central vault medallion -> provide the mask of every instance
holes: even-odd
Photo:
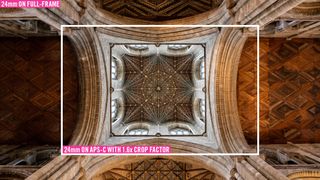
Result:
[[[199,101],[200,95],[203,91],[204,82],[200,87],[195,74],[201,70],[196,67],[204,59],[203,55],[204,49],[201,45],[195,45],[191,46],[183,45],[181,49],[176,46],[170,49],[168,45],[162,45],[158,46],[152,45],[140,45],[133,46],[115,45],[112,49],[113,54],[112,58],[114,67],[116,68],[114,76],[119,78],[112,78],[112,87],[113,91],[111,95],[117,111],[112,126],[114,135],[171,135],[175,133],[175,135],[197,135],[204,132],[194,127],[201,127],[195,119],[201,116],[200,110],[196,101]],[[199,109],[198,113],[197,117],[197,109]]]

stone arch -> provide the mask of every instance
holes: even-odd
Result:
[[[318,180],[320,177],[320,171],[318,170],[307,170],[305,171],[295,172],[288,175],[288,178],[291,180]]]
[[[223,28],[221,32],[217,35],[217,39],[210,42],[206,54],[208,61],[206,69],[208,79],[206,86],[208,90],[206,103],[209,104],[207,112],[208,118],[210,125],[206,126],[213,132],[209,132],[208,137],[218,137],[217,143],[221,145],[220,149],[224,152],[241,152],[250,151],[244,138],[239,120],[237,108],[236,93],[237,66],[242,48],[246,39],[243,35],[240,29],[230,28]],[[108,74],[106,66],[110,63],[110,57],[102,55],[110,53],[108,48],[104,48],[103,52],[100,44],[101,40],[95,28],[80,28],[69,30],[73,33],[67,33],[69,37],[75,46],[80,63],[80,73],[82,78],[80,83],[81,91],[80,113],[78,126],[74,134],[71,144],[103,144],[105,138],[101,137],[110,134],[110,129],[107,120],[110,113],[107,109],[107,105],[109,96]],[[191,29],[188,29],[184,32],[180,32],[180,38],[187,39],[189,38],[184,34]],[[133,33],[131,39],[139,39]],[[159,38],[159,40],[165,41],[165,39]]]
[[[210,109],[209,110],[212,116],[217,118],[217,123],[213,126],[217,136],[224,151],[231,152],[244,152],[250,149],[247,144],[243,134],[238,113],[236,88],[237,84],[237,77],[238,65],[242,49],[246,39],[246,37],[239,28],[224,28],[220,33],[215,43],[214,49],[210,63],[209,76],[208,92],[210,104]]]
[[[122,164],[126,164],[143,160],[150,158],[157,157],[162,157],[174,160],[193,164],[198,165],[208,170],[224,177],[227,179],[231,178],[230,172],[234,167],[235,163],[231,157],[227,156],[166,156],[162,155],[146,156],[129,156],[125,155],[121,156],[105,156],[61,156],[56,158],[49,164],[43,167],[38,171],[33,174],[26,179],[40,179],[38,180],[47,179],[78,179],[85,178],[89,179],[111,169],[112,169]],[[151,139],[145,140],[126,143],[126,145],[138,145],[153,144],[156,142],[161,145],[165,145],[170,144],[172,152],[177,153],[187,153],[194,152],[203,153],[208,152],[209,148],[204,146],[199,145],[195,145],[188,142],[184,142],[170,139],[161,139],[157,140]]]
[[[94,144],[98,144],[103,131],[106,131],[105,126],[105,114],[106,103],[108,91],[107,87],[107,80],[100,79],[106,75],[104,66],[102,52],[98,38],[93,28],[66,28],[65,34],[70,40],[74,46],[78,57],[79,65],[79,74],[80,80],[79,84],[80,88],[80,100],[78,122],[76,129],[69,144],[79,144],[83,145]],[[101,93],[106,92],[104,95]]]
[[[187,179],[191,180],[200,179],[211,179],[220,180],[224,179],[223,177],[206,169],[202,167],[204,164],[198,165],[194,163],[188,163],[170,159],[166,157],[149,157],[148,159],[118,166],[97,176],[91,179],[98,179],[102,178],[111,179],[127,179],[125,180],[132,179],[156,179],[160,178],[167,179]]]
[[[230,176],[231,167],[228,167],[228,165],[223,164],[223,161],[226,161],[226,159],[219,157],[194,156],[130,156],[130,158],[127,157],[129,156],[125,156],[117,157],[113,156],[111,157],[107,157],[99,158],[99,161],[95,161],[94,158],[84,168],[86,173],[85,174],[86,178],[92,178],[107,171],[117,167],[120,165],[128,164],[158,157],[173,160],[182,162],[192,164],[203,167],[203,168],[215,173],[227,179],[231,177]],[[86,169],[87,166],[90,169]]]
[[[87,4],[87,11],[85,15],[87,19],[86,23],[93,24],[186,24],[187,21],[189,25],[190,24],[221,24],[229,18],[229,14],[227,13],[227,9],[225,1],[221,3],[219,7],[202,13],[187,17],[176,19],[159,21],[145,20],[117,15],[113,13],[107,11],[98,7],[94,0],[89,0]]]

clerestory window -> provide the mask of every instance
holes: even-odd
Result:
[[[128,47],[134,50],[147,50],[148,49],[148,45],[144,44],[135,44],[131,45],[128,45]]]
[[[199,103],[200,110],[200,114],[203,119],[205,116],[205,100],[201,99]]]
[[[128,131],[127,134],[128,135],[147,135],[148,134],[148,130],[147,129],[139,128],[137,129],[133,129]]]
[[[118,104],[116,100],[112,100],[111,107],[112,118],[112,122],[116,121],[117,114],[118,112]]]
[[[168,45],[168,49],[176,50],[180,50],[185,49],[189,46],[181,44],[171,44],[173,45]]]
[[[175,128],[170,130],[170,135],[191,135],[192,133],[190,130],[182,128]]]
[[[204,79],[205,77],[205,69],[204,58],[202,58],[200,63],[199,74],[200,72],[199,76],[200,74],[200,79]]]
[[[114,56],[112,59],[111,74],[113,80],[116,80],[117,78],[118,71],[117,66],[116,59]]]

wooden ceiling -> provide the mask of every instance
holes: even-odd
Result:
[[[124,119],[124,123],[135,122],[147,122],[156,124],[160,124],[168,122],[185,122],[194,123],[192,108],[193,85],[192,74],[193,55],[187,55],[179,57],[172,57],[161,55],[154,55],[147,57],[138,57],[125,55],[123,61],[125,65],[125,81],[123,91],[126,99],[125,102],[126,113]]]
[[[0,51],[0,133],[0,144],[49,144],[56,145],[60,144],[60,37],[43,37],[41,38],[33,37],[29,39],[15,38],[1,38]],[[66,39],[64,47],[64,75],[65,97],[64,103],[65,141],[69,139],[77,120],[77,98],[78,100],[77,59],[75,53],[70,43]]]
[[[295,143],[320,143],[320,39],[295,39],[288,41],[284,39],[271,39],[261,39],[260,44],[260,138],[262,144],[272,144],[292,142]],[[249,39],[245,45],[241,57],[239,66],[238,83],[238,105],[240,118],[245,137],[250,144],[256,144],[256,67],[256,39]]]
[[[217,8],[222,2],[222,0],[199,0],[195,1],[191,0],[129,0],[131,1],[125,0],[102,0],[102,8],[108,11],[118,15],[146,20],[158,21],[174,19],[186,17],[194,15]]]

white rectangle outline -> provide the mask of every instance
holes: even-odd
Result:
[[[259,32],[260,26],[258,25],[62,25],[60,26],[61,56],[61,66],[60,70],[61,74],[60,79],[61,85],[60,94],[61,102],[60,106],[61,116],[61,122],[60,120],[61,125],[60,129],[61,133],[61,155],[90,155],[94,156],[121,155],[133,156],[142,155],[148,155],[152,156],[156,155],[161,156],[184,156],[188,155],[188,156],[192,155],[197,156],[252,156],[259,155],[260,147],[260,121],[259,119],[260,113],[259,114],[260,109],[260,95],[259,91],[260,85],[259,80],[260,76],[259,74],[260,58],[259,53],[260,45],[259,36],[260,36]],[[256,65],[257,71],[257,125],[256,130],[257,128],[257,145],[255,153],[180,153],[158,154],[154,154],[138,153],[134,154],[116,153],[94,154],[86,153],[76,153],[64,154],[63,151],[63,30],[66,26],[66,28],[71,27],[123,27],[192,27],[190,28],[197,27],[210,27],[214,28],[221,27],[238,27],[257,28],[257,67]]]

